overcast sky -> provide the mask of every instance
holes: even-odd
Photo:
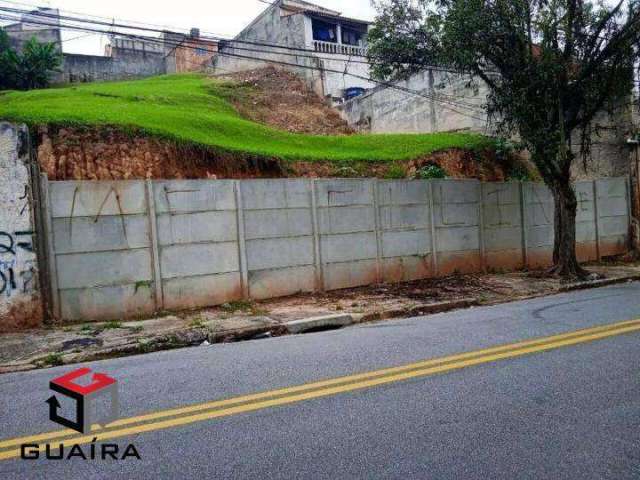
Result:
[[[262,11],[269,6],[257,0],[181,0],[174,2],[151,0],[17,0],[6,1],[0,0],[0,6],[28,9],[27,5],[57,7],[65,13],[76,12],[105,17],[160,25],[167,28],[186,29],[197,27],[204,31],[230,37],[236,34]],[[103,53],[107,38],[101,35],[83,36],[83,32],[63,32],[64,51],[72,53],[97,54]],[[344,15],[357,18],[373,19],[375,12],[368,0],[311,0],[313,3],[342,12]],[[69,40],[81,36],[76,40]]]

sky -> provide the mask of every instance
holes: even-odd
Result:
[[[204,2],[200,0],[181,0],[174,2],[151,0],[110,0],[106,1],[86,0],[0,0],[0,6],[15,8],[29,8],[35,6],[44,6],[58,8],[68,15],[86,14],[123,20],[148,23],[171,29],[187,30],[196,26],[203,32],[231,38],[238,33],[269,5],[257,0],[211,0]],[[105,35],[87,35],[81,32],[63,31],[63,50],[70,53],[103,54],[108,40]],[[327,8],[342,12],[346,16],[371,20],[376,12],[371,5],[371,0],[307,0]]]

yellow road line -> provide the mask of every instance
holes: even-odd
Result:
[[[57,439],[57,443],[90,443],[95,437],[99,441],[179,426],[201,421],[324,397],[414,378],[452,371],[472,366],[607,338],[618,335],[640,331],[640,320],[636,320],[577,331],[559,335],[435,359],[422,362],[292,387],[182,408],[168,410],[147,415],[125,419],[112,423],[106,428],[99,429],[88,435],[80,436],[75,432],[68,430],[53,432],[8,440],[0,443],[0,449],[27,443],[36,443],[42,440]],[[199,411],[203,413],[177,417],[124,428],[117,427]],[[17,457],[20,450],[15,449],[0,452],[0,460]],[[70,435],[76,435],[70,438],[60,438]]]

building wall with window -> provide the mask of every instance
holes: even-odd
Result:
[[[211,67],[213,59],[216,55],[218,51],[218,42],[200,37],[200,31],[194,28],[189,35],[184,35],[177,33],[165,33],[164,38],[169,44],[165,46],[166,57],[167,61],[167,73],[181,73],[203,71]]]
[[[233,40],[221,43],[219,53],[214,62],[216,73],[222,74],[261,68],[270,64],[291,70],[306,80],[310,86],[319,96],[339,99],[343,97],[345,89],[352,87],[373,88],[376,84],[367,80],[370,75],[369,67],[361,56],[365,53],[365,40],[368,23],[358,20],[342,18],[339,13],[306,2],[290,0],[281,0],[268,8]]]

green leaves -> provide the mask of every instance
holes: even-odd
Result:
[[[488,113],[504,136],[517,134],[531,152],[545,180],[552,181],[554,176],[567,176],[573,156],[565,154],[574,133],[585,132],[596,114],[608,106],[628,102],[624,97],[631,93],[634,66],[640,44],[640,4],[638,0],[611,3],[594,0],[556,0],[549,2],[530,0],[384,0],[378,4],[379,15],[369,38],[371,61],[375,64],[374,73],[380,78],[393,79],[438,65],[480,78],[489,86]]]
[[[46,87],[49,83],[51,73],[57,71],[63,60],[54,43],[39,43],[34,37],[27,42],[20,53],[16,52],[11,46],[6,32],[0,28],[0,89],[14,89],[27,90]]]

